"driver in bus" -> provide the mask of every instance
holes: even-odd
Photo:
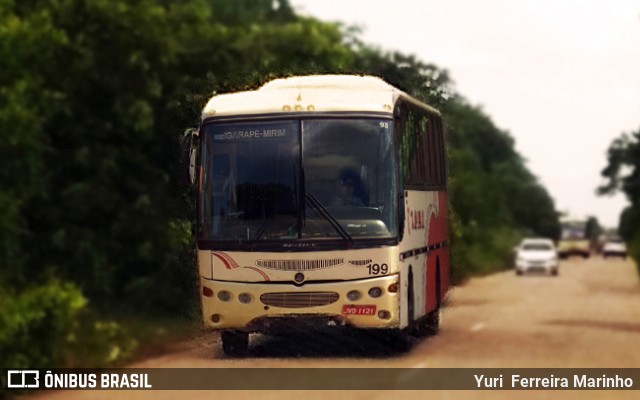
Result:
[[[365,206],[363,200],[355,193],[362,192],[362,185],[358,175],[355,171],[348,169],[343,169],[340,174],[340,180],[338,190],[338,195],[334,196],[331,201],[331,206],[356,206],[360,207]]]

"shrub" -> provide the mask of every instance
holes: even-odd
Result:
[[[78,288],[71,284],[57,281],[52,281],[46,284],[29,288],[18,293],[0,288],[0,357],[1,368],[27,368],[57,366],[61,363],[79,325],[78,320],[79,314],[88,303]]]

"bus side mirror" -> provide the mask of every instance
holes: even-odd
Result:
[[[188,128],[183,134],[181,140],[183,156],[183,166],[186,166],[185,177],[185,181],[192,185],[194,185],[196,177],[196,170],[198,147],[198,140],[199,132],[197,128]]]

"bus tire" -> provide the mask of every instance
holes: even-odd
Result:
[[[436,305],[435,309],[428,313],[425,317],[421,327],[421,336],[431,336],[436,335],[439,331],[440,325],[441,303],[441,284],[440,277],[439,260],[437,260],[436,265],[437,265],[436,274]]]
[[[409,333],[402,329],[382,329],[378,330],[375,330],[375,335],[378,340],[378,346],[381,348],[385,348],[392,353],[405,353],[411,350],[412,346],[412,342]]]
[[[425,329],[429,335],[434,335],[438,333],[440,325],[441,299],[441,280],[439,264],[439,258],[436,262],[436,308],[427,315]]]
[[[439,332],[440,324],[440,320],[441,308],[439,307],[427,314],[425,321],[424,332],[425,330],[425,335],[430,336],[435,335]]]
[[[231,331],[222,331],[220,337],[222,344],[222,348],[225,355],[233,357],[243,357],[247,355],[248,350],[249,338],[249,334],[245,332]]]
[[[420,338],[436,335],[438,333],[440,324],[441,304],[441,287],[440,278],[439,261],[436,273],[436,305],[435,309],[422,317],[419,320],[412,331],[413,336]]]

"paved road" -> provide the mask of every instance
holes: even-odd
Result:
[[[448,304],[442,315],[442,329],[438,336],[415,342],[410,353],[397,353],[375,338],[337,335],[295,336],[286,339],[263,337],[252,338],[250,358],[239,360],[224,357],[214,336],[204,336],[180,345],[173,352],[138,363],[135,367],[300,368],[324,367],[391,368],[528,368],[640,368],[640,282],[632,261],[607,260],[595,257],[588,260],[574,259],[562,262],[559,277],[536,275],[518,277],[511,271],[474,279],[450,292]],[[309,398],[358,399],[426,399],[471,398],[475,399],[592,398],[639,399],[639,391],[594,392],[560,391],[475,391],[471,392],[449,391],[420,392],[414,391],[379,392],[367,391],[319,391],[315,392],[241,391],[200,392],[140,391],[77,391],[40,393],[32,398],[49,400],[68,399],[108,399],[117,397],[155,400],[176,398],[255,399]]]

